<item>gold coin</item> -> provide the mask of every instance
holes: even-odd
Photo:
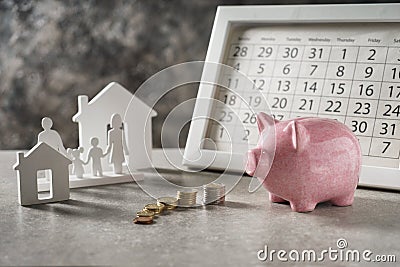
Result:
[[[163,210],[165,207],[165,205],[161,203],[158,204],[153,203],[145,205],[144,209],[147,210],[152,211],[156,214],[160,214]]]
[[[153,223],[153,219],[149,217],[137,217],[132,221],[136,224],[151,224]]]
[[[157,199],[157,203],[160,204],[164,204],[166,208],[166,209],[170,210],[175,209],[178,203],[178,199],[174,197],[161,197]]]
[[[176,205],[167,205],[164,207],[168,210],[172,210],[176,208],[177,207],[177,203]]]
[[[138,211],[137,214],[138,217],[154,217],[155,213],[155,212],[148,210],[140,210],[142,211]]]

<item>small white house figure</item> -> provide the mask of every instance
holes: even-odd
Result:
[[[79,129],[79,146],[84,148],[84,157],[85,159],[90,148],[90,139],[95,136],[99,139],[99,147],[105,149],[107,146],[107,134],[110,127],[110,118],[115,114],[119,114],[123,120],[123,127],[129,154],[129,162],[128,164],[130,169],[138,169],[151,167],[152,135],[152,126],[151,119],[158,115],[154,110],[119,84],[115,82],[111,82],[89,102],[88,96],[84,95],[78,96],[78,112],[73,116],[72,120],[78,123]],[[124,118],[124,116],[129,104],[134,106],[135,113]],[[106,157],[102,163],[104,171],[111,171],[112,169]]]
[[[22,152],[17,152],[17,162],[14,166],[14,169],[17,170],[19,201],[21,205],[29,205],[68,200],[70,192],[69,189],[69,165],[71,161],[59,152],[55,150],[47,144],[43,142],[40,142],[33,147],[30,151],[25,154]],[[51,171],[50,188],[50,196],[46,198],[40,198],[38,194],[38,171],[44,171],[42,170]]]

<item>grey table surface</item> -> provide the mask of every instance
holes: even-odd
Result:
[[[18,204],[16,174],[12,169],[15,159],[15,152],[3,150],[0,154],[1,186],[0,209],[0,265],[120,265],[143,266],[229,266],[276,265],[282,263],[276,258],[263,262],[258,259],[257,252],[267,245],[269,250],[296,250],[300,252],[307,249],[315,250],[317,254],[326,248],[338,249],[336,243],[339,238],[344,238],[349,246],[345,250],[372,250],[372,258],[376,255],[394,255],[400,263],[400,193],[365,189],[357,189],[353,207],[337,207],[326,204],[319,204],[316,210],[310,213],[296,213],[291,211],[289,205],[269,203],[266,190],[262,188],[251,194],[246,191],[250,177],[243,177],[237,186],[227,195],[225,205],[218,205],[173,211],[158,217],[153,225],[138,225],[131,223],[136,211],[141,209],[144,205],[154,201],[137,184],[132,183],[76,189],[71,190],[70,200],[59,203],[22,207]],[[162,150],[154,150],[154,161],[160,173],[168,179],[184,184],[201,183],[214,179],[219,175],[213,172],[190,173],[173,169],[163,155]],[[365,266],[365,262],[332,261],[326,256],[324,262],[290,262],[291,265]],[[155,189],[158,184],[149,173],[143,183],[152,183]],[[375,263],[367,265],[393,266],[397,263]],[[171,151],[175,156],[179,157],[178,150]]]

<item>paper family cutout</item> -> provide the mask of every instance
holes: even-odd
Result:
[[[89,103],[87,96],[78,96],[78,113],[73,117],[73,121],[79,123],[79,148],[65,148],[58,132],[52,129],[53,123],[51,119],[46,117],[42,119],[42,125],[43,131],[38,134],[38,144],[25,154],[21,152],[17,152],[17,162],[13,168],[17,170],[19,201],[21,205],[37,204],[60,201],[69,199],[69,188],[81,187],[138,181],[143,179],[143,173],[129,173],[125,165],[128,158],[130,169],[146,168],[151,166],[151,118],[157,115],[157,113],[128,91],[117,83],[113,82],[108,85],[95,97]],[[120,113],[125,112],[131,100],[135,106],[135,116],[130,116],[130,121],[123,122]],[[41,198],[38,192],[49,191],[49,197]],[[45,178],[39,178],[39,171],[45,172]],[[87,165],[90,165],[91,172]],[[127,157],[130,154],[134,156]]]
[[[106,155],[111,153],[110,162],[113,166],[114,173],[118,174],[122,173],[122,164],[124,161],[124,151],[125,155],[129,155],[129,151],[126,142],[126,138],[124,137],[124,133],[122,127],[123,125],[121,117],[119,114],[113,114],[111,121],[111,128],[108,132],[108,144],[107,148]]]
[[[125,157],[130,168],[135,169],[142,169],[151,167],[152,133],[152,125],[151,121],[153,117],[158,116],[156,112],[137,97],[133,95],[126,89],[118,83],[113,82],[108,85],[89,101],[88,96],[84,95],[78,96],[78,111],[72,118],[73,122],[78,123],[79,133],[79,147],[83,147],[84,151],[81,158],[86,159],[88,152],[91,147],[90,141],[93,136],[99,138],[99,147],[106,149],[108,144],[108,131],[111,127],[110,119],[114,114],[118,114],[124,119],[123,124],[124,133],[126,138],[127,151],[129,151],[129,155]],[[113,171],[113,166],[109,164],[109,157],[108,156],[102,159],[103,172]],[[124,116],[129,104],[133,107],[134,113]],[[87,166],[84,166],[86,174],[91,169]]]

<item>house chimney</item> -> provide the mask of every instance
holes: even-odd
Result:
[[[88,96],[86,95],[79,95],[78,98],[78,111],[80,112],[86,108],[88,104]]]
[[[18,161],[21,163],[23,161],[24,157],[24,152],[18,152]]]
[[[22,164],[22,163],[24,159],[24,152],[18,152],[17,155],[17,161],[15,165],[13,167],[16,171],[20,166],[18,165]]]

